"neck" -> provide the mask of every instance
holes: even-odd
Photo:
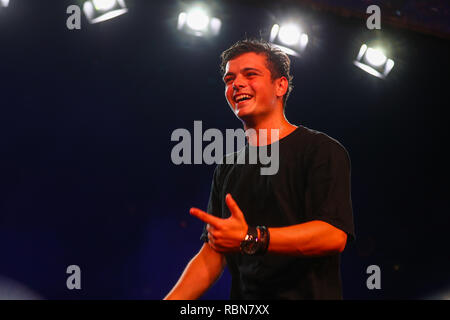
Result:
[[[274,115],[268,118],[255,121],[250,120],[243,121],[244,125],[244,129],[248,134],[248,141],[251,146],[260,146],[273,143],[286,136],[293,132],[297,127],[289,122],[286,118],[283,112],[276,116]],[[272,130],[276,130],[273,135]]]

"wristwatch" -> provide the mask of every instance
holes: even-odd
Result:
[[[249,225],[247,233],[245,237],[241,242],[240,247],[241,253],[248,255],[252,255],[256,254],[259,248],[258,237],[258,232],[256,227],[250,227]]]

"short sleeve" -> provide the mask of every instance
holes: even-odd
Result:
[[[207,210],[208,213],[221,218],[221,212],[220,189],[220,185],[219,178],[220,168],[220,164],[215,167],[211,187]],[[206,224],[205,224],[201,235],[200,240],[204,242],[208,242],[208,233],[206,229]]]
[[[308,221],[319,220],[326,222],[347,233],[349,237],[349,242],[354,240],[355,236],[351,195],[351,167],[350,158],[345,148],[337,141],[323,134],[311,149],[309,156],[309,167],[307,179],[307,196],[310,202],[306,217]]]

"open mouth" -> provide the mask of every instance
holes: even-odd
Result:
[[[252,98],[254,97],[248,94],[240,94],[236,96],[235,95],[234,99],[236,103],[240,103],[251,99]]]

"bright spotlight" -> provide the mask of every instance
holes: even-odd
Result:
[[[308,35],[303,33],[300,38],[300,46],[304,48],[305,48],[308,43],[309,40]]]
[[[116,3],[116,1],[114,0],[92,0],[92,2],[96,10],[103,11],[107,11],[113,9]]]
[[[294,25],[289,25],[285,26],[281,26],[279,30],[279,35],[278,33],[279,38],[282,43],[290,46],[298,43],[300,39],[301,35],[301,33],[299,29]]]
[[[215,36],[219,34],[221,26],[221,20],[215,17],[211,17],[205,9],[201,7],[195,7],[190,10],[186,12],[181,12],[178,17],[178,30],[186,32],[186,33],[201,37],[211,35]]]
[[[8,7],[9,3],[9,0],[0,0],[0,7]]]
[[[308,35],[302,31],[298,25],[292,24],[282,25],[274,24],[271,30],[270,37],[269,41],[278,47],[286,53],[295,56],[299,56],[305,49],[308,43]]]
[[[187,13],[186,21],[187,25],[187,26],[196,31],[204,31],[207,29],[209,22],[210,19],[206,12],[199,8],[197,8]]]
[[[385,63],[387,59],[386,57],[380,49],[376,49],[368,48],[366,54],[366,58],[369,63],[374,66],[378,67]]]
[[[394,65],[394,61],[386,57],[382,50],[378,48],[373,48],[369,47],[365,44],[363,44],[360,49],[356,59],[354,62],[355,65],[370,74],[382,79],[386,78],[392,69]]]
[[[84,1],[83,10],[87,18],[90,23],[97,23],[105,21],[126,13],[128,10],[125,4],[124,0],[89,0],[85,2]]]

